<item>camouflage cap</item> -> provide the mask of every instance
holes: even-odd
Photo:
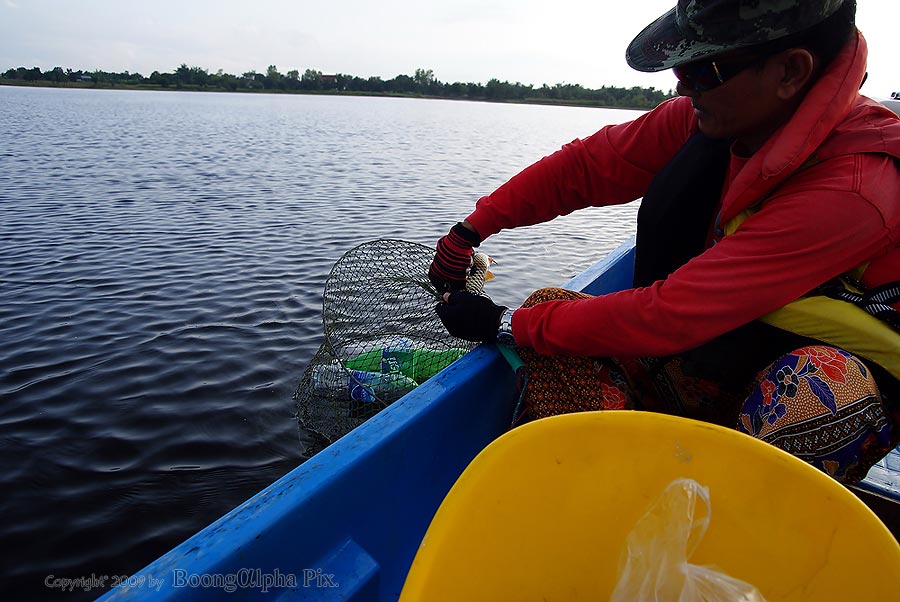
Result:
[[[678,0],[677,6],[652,23],[633,39],[626,52],[626,60],[631,67],[639,71],[652,72],[664,70],[710,55],[769,42],[807,29],[819,23],[836,11],[845,0]]]

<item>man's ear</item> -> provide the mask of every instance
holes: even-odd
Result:
[[[808,50],[801,48],[794,48],[783,52],[778,57],[778,77],[776,93],[780,99],[789,100],[803,92],[812,80],[816,65],[816,60]]]

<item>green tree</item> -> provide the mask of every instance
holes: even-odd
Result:
[[[318,90],[322,89],[322,73],[319,71],[311,69],[307,69],[301,77],[300,87],[304,90]]]
[[[189,67],[183,62],[174,73],[174,82],[178,85],[196,86],[205,87],[210,79],[207,70],[195,66]]]
[[[302,75],[295,69],[282,76],[274,65],[270,65],[264,75],[251,70],[240,76],[231,75],[220,69],[213,74],[202,68],[182,63],[173,73],[161,73],[155,70],[147,79],[139,73],[115,73],[98,70],[88,72],[57,67],[42,73],[40,68],[9,68],[0,77],[6,79],[58,82],[87,80],[112,85],[126,84],[131,85],[147,83],[163,87],[215,88],[232,91],[242,89],[258,89],[262,88],[288,90],[385,93],[426,94],[445,97],[496,100],[530,100],[554,102],[581,102],[599,105],[650,109],[674,95],[673,91],[664,92],[654,88],[602,86],[598,89],[589,89],[577,84],[558,83],[552,86],[545,84],[538,88],[518,82],[512,83],[493,78],[485,84],[470,82],[443,83],[436,79],[431,69],[417,68],[412,76],[402,74],[386,81],[376,76],[365,78],[342,74],[324,76],[319,70],[307,69]]]
[[[283,77],[275,65],[269,65],[266,72],[263,82],[264,87],[267,89],[277,89],[281,87]]]
[[[385,90],[391,92],[405,94],[413,93],[417,91],[417,84],[413,78],[407,75],[401,74],[392,79],[385,82]]]
[[[262,83],[259,80],[260,76],[255,70],[251,70],[242,74],[241,81],[246,88],[251,89],[258,88],[262,87]]]
[[[485,87],[485,98],[492,100],[501,100],[514,98],[514,90],[512,85],[507,81],[502,82],[496,78],[492,78],[487,83]]]
[[[190,84],[191,72],[189,67],[183,62],[176,70],[174,74],[175,75],[174,79],[176,83],[181,84]]]
[[[386,86],[384,82],[381,77],[371,76],[366,81],[366,86],[363,91],[375,92],[380,93],[386,91]]]
[[[419,68],[415,70],[413,78],[416,84],[420,87],[421,91],[425,91],[436,81],[432,69],[423,69]]]
[[[47,81],[60,82],[68,81],[68,78],[65,72],[62,68],[57,66],[50,71],[44,73],[44,77]]]
[[[39,67],[34,67],[31,69],[25,69],[21,66],[17,71],[17,73],[21,73],[22,75],[21,79],[28,81],[38,81],[42,80],[43,75]]]
[[[451,97],[460,98],[466,98],[469,94],[469,88],[467,84],[459,82],[455,82],[452,84],[447,85],[444,89],[446,94]]]
[[[172,78],[171,74],[165,73],[161,73],[157,71],[153,71],[149,77],[149,83],[154,85],[158,85],[164,87],[168,87],[172,82]]]

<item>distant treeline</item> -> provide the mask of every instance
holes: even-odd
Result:
[[[6,70],[0,79],[44,85],[223,91],[268,91],[310,93],[337,93],[391,95],[408,95],[475,100],[585,104],[611,107],[652,108],[673,95],[653,88],[604,86],[598,89],[587,89],[578,84],[559,83],[552,86],[544,85],[540,87],[491,79],[486,84],[457,82],[447,83],[438,80],[431,69],[416,69],[414,75],[400,75],[388,80],[377,77],[362,78],[343,74],[328,75],[310,68],[301,73],[294,69],[282,75],[273,64],[263,73],[250,71],[238,76],[218,71],[212,74],[205,69],[184,64],[171,73],[153,72],[148,78],[138,73],[72,70],[58,67],[43,73],[39,67],[28,69],[22,67]]]

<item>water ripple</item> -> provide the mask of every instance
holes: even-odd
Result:
[[[0,547],[15,551],[17,562],[0,564],[0,599],[92,600],[98,592],[63,594],[42,586],[45,575],[130,574],[296,466],[302,452],[291,394],[321,340],[322,288],[334,261],[355,245],[376,238],[399,238],[431,245],[483,195],[534,160],[607,123],[635,116],[628,112],[417,100],[0,88],[0,129],[18,134],[5,138],[0,158],[0,391]],[[581,212],[544,225],[498,234],[483,246],[500,261],[489,291],[500,304],[516,305],[534,288],[561,283],[633,232],[634,206]]]

